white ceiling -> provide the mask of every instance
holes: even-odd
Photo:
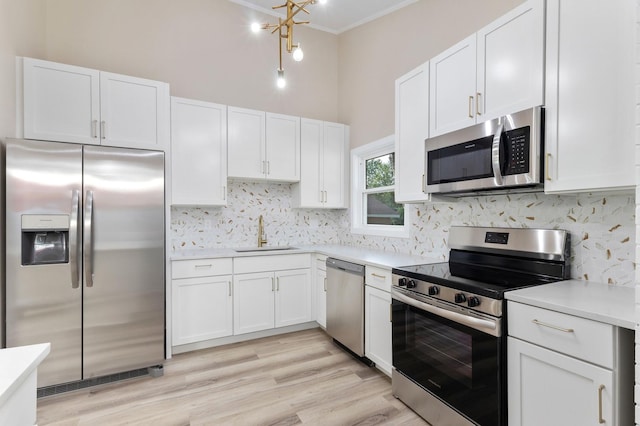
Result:
[[[413,3],[419,0],[328,0],[325,5],[317,3],[306,7],[310,15],[300,12],[296,17],[300,21],[310,21],[310,27],[335,34],[338,34],[378,18]],[[274,11],[271,7],[286,3],[286,0],[229,0],[235,3],[251,8],[270,15],[284,17],[284,13],[280,13],[284,8]]]

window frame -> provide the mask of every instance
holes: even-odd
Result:
[[[366,184],[365,169],[367,160],[391,153],[395,153],[395,135],[391,135],[386,137],[351,150],[351,232],[355,234],[381,236],[405,238],[409,238],[410,220],[410,211],[412,206],[408,204],[404,204],[404,225],[388,225],[366,224],[366,195],[373,193],[395,191],[395,186],[390,186],[367,189]]]

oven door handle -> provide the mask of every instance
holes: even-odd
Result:
[[[493,138],[492,147],[492,167],[494,175],[495,184],[499,186],[503,186],[503,177],[501,173],[500,148],[501,138],[504,128],[504,123],[500,123],[496,132]]]
[[[392,298],[409,305],[422,310],[447,319],[493,336],[499,337],[501,332],[497,322],[492,320],[473,317],[423,302],[410,297],[392,289]]]

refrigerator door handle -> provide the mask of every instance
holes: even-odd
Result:
[[[78,228],[80,224],[78,223],[79,203],[79,190],[73,190],[69,229],[69,262],[71,277],[72,288],[79,288],[80,270],[78,260],[78,251],[79,247],[78,240],[79,233]]]
[[[93,223],[92,225],[93,217],[93,191],[87,191],[85,204],[84,225],[84,248],[85,278],[87,287],[93,287]]]

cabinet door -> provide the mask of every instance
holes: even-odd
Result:
[[[432,137],[475,124],[476,118],[476,35],[473,34],[430,60],[430,77],[429,134]]]
[[[428,201],[429,197],[424,191],[425,179],[425,140],[429,135],[429,63],[427,62],[395,81],[395,201],[399,203]]]
[[[266,179],[274,181],[281,181],[296,182],[300,180],[300,118],[286,115],[266,113],[266,153],[265,157],[266,165]]]
[[[544,0],[529,0],[477,32],[477,73],[476,114],[478,122],[484,121],[532,107],[544,104]]]
[[[233,335],[232,290],[232,275],[221,276],[173,280],[172,311],[173,346],[191,343]]]
[[[545,193],[555,193],[630,188],[634,188],[635,136],[635,57],[636,2],[629,0],[618,1],[614,8],[607,0],[591,0],[580,2],[549,0],[547,5],[546,90],[546,130],[545,135],[547,174],[545,181]]]
[[[618,422],[613,416],[613,372],[539,346],[533,345],[515,338],[508,337],[508,406],[509,426],[520,426],[559,425],[568,426],[583,426],[605,424],[614,425]],[[601,417],[605,422],[600,422]]]
[[[227,162],[226,150],[227,142],[226,137],[227,133],[226,106],[222,105],[173,97],[171,105],[171,126],[172,204],[201,205],[226,205]]]
[[[273,273],[268,272],[266,273],[255,273],[234,275],[233,286],[234,326],[234,335],[236,335],[268,329],[274,328],[274,307],[275,279]]]
[[[347,187],[348,181],[347,160],[348,142],[346,136],[348,127],[343,124],[324,122],[324,139],[322,161],[322,178],[324,194],[324,207],[329,208],[347,208]]]
[[[300,175],[300,182],[295,188],[295,195],[296,203],[300,207],[323,207],[323,202],[324,198],[322,176],[322,160],[324,140],[324,122],[316,120],[302,118],[301,121],[301,152]]]
[[[280,271],[275,273],[276,286],[275,299],[275,327],[282,327],[307,322],[312,320],[312,310],[311,277],[309,269],[302,270]]]
[[[365,286],[365,355],[376,364],[379,369],[390,376],[392,364],[392,336],[390,312],[391,300],[391,294],[369,286]]]
[[[90,144],[100,144],[98,130],[100,118],[99,71],[29,58],[23,58],[24,138]]]
[[[228,177],[251,179],[264,179],[266,171],[265,151],[265,112],[234,107],[228,107]]]
[[[316,272],[316,320],[321,327],[326,329],[326,271],[318,269]]]
[[[100,72],[100,99],[101,119],[100,132],[103,145],[136,148],[163,150],[167,148],[169,138],[170,118],[168,113],[170,100],[168,85],[161,82],[116,74]]]

